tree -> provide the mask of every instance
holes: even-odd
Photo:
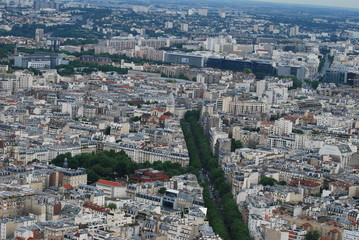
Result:
[[[117,205],[114,203],[109,203],[107,207],[112,210],[116,210],[117,209]]]
[[[167,189],[164,187],[162,187],[157,191],[161,194],[165,194]]]
[[[290,90],[293,89],[301,88],[303,83],[303,82],[296,77],[296,76],[291,75],[287,77],[292,78],[293,82],[293,86],[289,88]]]
[[[259,126],[258,128],[251,127],[249,126],[245,126],[241,129],[253,132],[259,132],[260,130]]]
[[[107,126],[106,130],[105,128],[105,133],[103,134],[107,135],[110,135],[111,131],[111,126]]]
[[[287,185],[287,182],[283,180],[281,181],[280,182],[279,180],[278,185]]]
[[[77,159],[75,158],[71,158],[69,159],[68,160],[68,167],[72,169],[77,169],[79,167],[79,163]]]
[[[249,68],[245,68],[244,71],[245,73],[250,74],[248,73],[253,73],[251,69]]]
[[[317,231],[308,231],[308,232],[305,236],[305,240],[318,240],[320,237],[320,233]]]
[[[314,130],[316,129],[312,130],[312,132],[310,133],[315,134],[319,134],[321,132],[318,130]]]
[[[299,129],[294,129],[293,128],[292,133],[303,134],[305,133],[301,130]]]
[[[64,157],[68,158],[68,164],[69,168],[76,169],[79,167],[85,168],[87,172],[88,176],[88,181],[91,183],[96,182],[99,178],[108,179],[113,179],[117,177],[124,177],[133,173],[136,169],[147,168],[152,168],[165,171],[170,177],[187,173],[190,170],[183,167],[178,163],[174,163],[167,161],[165,162],[157,161],[153,163],[148,162],[142,163],[137,163],[133,162],[131,158],[123,151],[118,152],[112,151],[106,151],[100,152],[96,154],[82,154],[71,157],[71,154],[62,154],[53,159],[51,163],[63,167]]]
[[[271,177],[270,177],[265,176],[261,178],[259,182],[259,184],[263,185],[264,186],[272,186],[278,183],[279,182],[275,179]]]
[[[242,142],[239,140],[232,139],[231,144],[231,152],[234,152],[236,149],[241,148],[243,147]]]
[[[185,75],[182,73],[180,74],[179,74],[178,78],[180,79],[189,80],[189,78]]]
[[[62,168],[64,161],[65,158],[70,159],[71,157],[71,153],[66,153],[64,154],[60,154],[55,158],[51,161],[51,163],[57,166],[61,166]]]
[[[218,191],[218,203],[222,204],[223,208],[217,208],[212,199],[209,192],[208,182],[205,178],[202,183],[203,191],[203,199],[208,210],[207,213],[207,218],[214,231],[220,235],[222,239],[227,240],[231,239],[240,240],[250,240],[249,232],[244,222],[242,221],[241,216],[231,191],[231,185],[225,180],[224,171],[218,167],[218,159],[214,157],[208,141],[205,136],[199,122],[199,111],[187,111],[185,115],[184,121],[181,121],[181,124],[183,132],[189,152],[190,158],[190,167],[196,168],[194,164],[200,163],[196,173],[199,179],[199,171],[202,167],[208,172],[212,183],[217,193]]]
[[[320,82],[315,80],[305,80],[306,83],[310,85],[312,85],[310,86],[314,89],[317,89],[318,85],[319,87]]]
[[[99,176],[91,169],[88,169],[86,170],[87,174],[88,182],[93,183],[99,180]]]
[[[137,122],[141,120],[141,117],[140,116],[136,116],[130,119],[134,122]]]

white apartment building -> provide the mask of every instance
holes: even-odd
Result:
[[[293,127],[293,123],[289,120],[286,120],[281,118],[281,119],[275,121],[274,126],[272,126],[271,134],[282,136],[280,135],[290,135],[292,132]]]
[[[225,112],[229,112],[230,110],[230,103],[232,102],[232,98],[230,97],[222,97],[217,99],[217,111]]]
[[[257,113],[263,113],[267,112],[267,104],[263,103],[264,102],[250,101],[245,102],[239,101],[241,102],[231,102],[230,105],[230,112],[235,115],[250,113],[256,112]]]
[[[102,149],[107,151],[114,150],[118,152],[122,150],[126,152],[131,159],[136,162],[142,163],[148,161],[152,163],[155,161],[170,161],[174,163],[176,162],[183,166],[188,166],[189,162],[189,156],[188,154],[173,152],[165,150],[155,149],[143,149],[138,145],[119,142],[120,143],[113,144],[109,143],[105,143]]]
[[[115,198],[119,197],[121,198],[126,197],[126,189],[127,189],[126,185],[121,184],[117,182],[115,182],[99,179],[96,183],[96,187],[100,190],[104,192],[105,196],[111,198]]]

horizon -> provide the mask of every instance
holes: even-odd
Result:
[[[359,4],[358,0],[344,0],[340,2],[339,2],[335,0],[247,0],[250,2],[254,2],[261,3],[259,2],[269,3],[273,3],[289,5],[309,5],[315,7],[315,6],[320,7],[325,7],[344,8],[348,8],[352,9],[359,10]]]

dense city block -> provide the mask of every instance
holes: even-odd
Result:
[[[0,0],[0,239],[33,240],[288,240],[359,240],[359,3],[348,4],[351,0],[343,0],[342,6],[328,1],[327,6],[297,5],[255,1],[105,0]]]

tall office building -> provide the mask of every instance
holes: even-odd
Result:
[[[224,10],[220,10],[219,12],[219,16],[222,18],[226,18],[226,12]]]
[[[206,9],[199,9],[198,12],[199,15],[203,16],[207,16],[208,14],[208,10]]]
[[[181,31],[186,32],[187,32],[189,28],[188,24],[182,23],[181,26]]]
[[[189,53],[181,52],[165,52],[164,55],[164,62],[174,63],[179,64],[187,64],[191,66],[202,67],[204,67],[205,63],[205,57],[202,56],[198,54]]]
[[[347,69],[338,67],[334,67],[327,69],[325,75],[325,82],[330,83],[340,84],[344,84],[347,83],[348,77],[348,73]]]
[[[188,9],[188,15],[193,15],[195,13],[195,9]]]
[[[35,41],[36,47],[40,47],[41,43],[41,41],[44,37],[44,29],[36,29],[35,32]]]
[[[299,26],[295,26],[295,27],[290,28],[289,32],[289,36],[295,36],[299,35]]]
[[[172,29],[173,27],[173,22],[166,22],[165,24],[165,28],[168,29]]]
[[[34,0],[33,5],[34,10],[39,10],[45,8],[55,9],[58,10],[60,9],[60,5],[57,1],[53,0]]]

